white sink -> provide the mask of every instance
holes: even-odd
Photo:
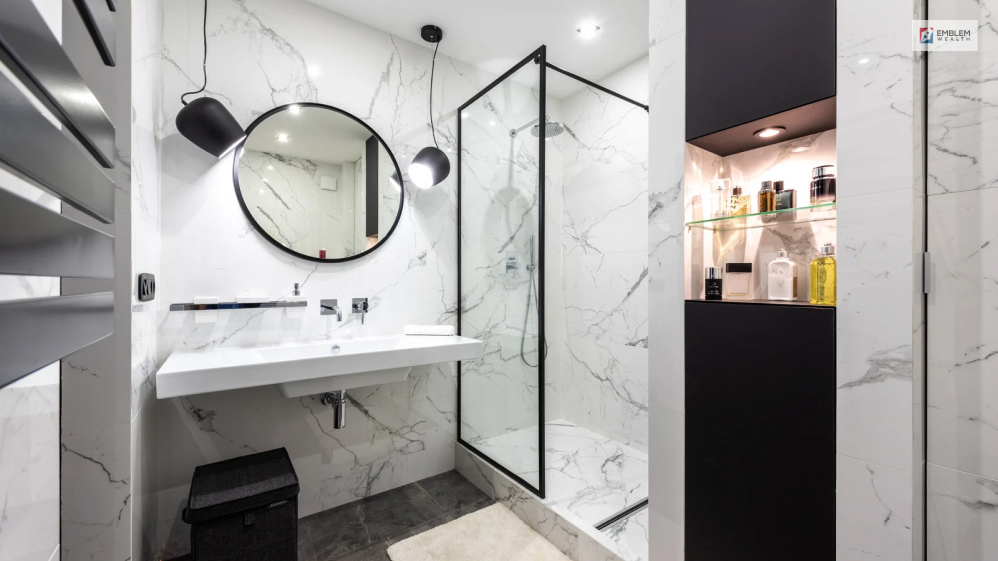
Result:
[[[283,396],[290,398],[369,386],[404,380],[413,366],[427,365],[479,358],[484,354],[484,343],[474,339],[457,336],[408,336],[400,335],[245,348],[230,348],[172,353],[156,374],[158,399],[277,384]]]

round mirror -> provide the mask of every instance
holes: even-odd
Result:
[[[401,172],[393,155],[379,135],[356,117],[339,109],[315,103],[301,103],[276,108],[259,117],[247,130],[247,136],[237,151],[234,166],[234,180],[238,200],[253,226],[270,242],[298,257],[314,261],[333,262],[354,259],[376,248],[390,236],[399,221],[404,194],[400,180]]]

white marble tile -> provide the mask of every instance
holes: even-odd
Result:
[[[906,20],[912,19],[912,0],[877,0],[873,2],[860,1],[838,2],[837,7],[837,116],[836,123],[839,146],[837,176],[839,188],[838,199],[889,191],[913,189],[916,165],[914,147],[915,62],[911,46],[911,29]],[[899,19],[905,20],[906,25],[896,25]]]
[[[25,561],[48,560],[58,546],[60,537],[59,447],[60,432],[59,417],[59,370],[57,364],[42,369],[0,390],[0,521],[0,561]]]
[[[838,204],[839,243],[838,248],[837,369],[837,449],[839,453],[909,473],[912,469],[913,426],[912,421],[913,314],[914,272],[912,255],[914,246],[912,220],[913,199],[911,190],[843,198]]]
[[[998,354],[998,319],[992,311],[998,300],[998,258],[991,243],[998,237],[998,228],[989,211],[998,203],[998,190],[988,190],[929,196],[929,250],[932,256],[929,305],[928,355],[930,375],[928,389],[928,460],[935,464],[998,480],[998,372],[991,363]]]
[[[998,110],[990,101],[998,92],[995,79],[998,75],[998,39],[993,31],[998,23],[998,4],[992,0],[949,0],[929,4],[929,17],[935,19],[966,19],[977,20],[979,29],[977,52],[935,52],[929,57],[928,106],[928,191],[930,195],[942,193],[983,189],[998,186],[998,160],[990,156],[998,145],[998,127],[993,126],[998,116]]]
[[[617,544],[582,519],[562,507],[543,501],[524,489],[470,451],[458,445],[456,463],[460,472],[482,490],[505,505],[529,526],[547,539],[573,561],[631,561],[618,553]]]
[[[650,559],[648,550],[650,534],[649,519],[649,511],[645,508],[636,513],[604,529],[603,532],[609,536],[616,543],[621,556],[627,561],[645,561]]]
[[[953,561],[983,561],[998,557],[998,481],[938,466],[930,463],[928,467],[927,520],[927,558],[932,560]]]
[[[100,427],[68,430],[62,434],[62,469],[63,489],[72,489],[71,493],[62,493],[62,554],[64,559],[125,559],[131,556],[131,491],[130,422]]]
[[[912,559],[912,478],[910,474],[842,455],[837,453],[836,466],[836,559],[843,561],[866,561],[876,559],[891,561],[908,561]]]
[[[545,459],[546,494],[543,504],[563,509],[590,525],[594,525],[629,506],[636,504],[648,495],[647,454],[567,421],[555,421],[546,424]],[[534,431],[524,430],[509,433],[474,443],[477,449],[519,475],[537,473],[539,457]]]

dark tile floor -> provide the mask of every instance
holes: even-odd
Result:
[[[394,543],[490,505],[493,501],[457,472],[452,471],[329,510],[314,514],[299,520],[299,561],[388,561],[387,548]]]

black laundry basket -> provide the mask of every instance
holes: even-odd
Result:
[[[299,481],[286,449],[282,448],[196,467],[193,477],[187,507],[183,513],[183,520],[191,525],[191,552],[193,561],[297,561],[297,496],[299,492]]]

